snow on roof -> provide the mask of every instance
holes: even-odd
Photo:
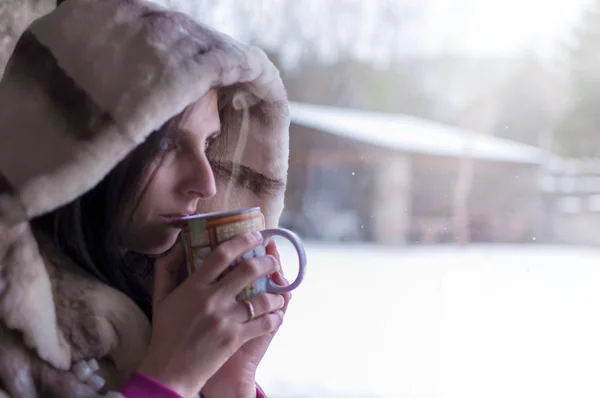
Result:
[[[538,164],[543,163],[543,151],[539,148],[492,136],[469,131],[440,123],[406,115],[367,111],[294,102],[290,102],[290,110],[292,123],[320,130],[324,132],[390,149],[414,153],[457,157],[470,156],[477,159],[515,163]]]

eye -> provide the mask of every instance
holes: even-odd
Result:
[[[176,149],[176,144],[174,139],[170,137],[165,137],[161,139],[159,146],[159,150],[162,151],[169,151],[175,149]]]
[[[205,150],[209,148],[212,143],[217,139],[217,135],[215,135],[208,137],[205,141]]]

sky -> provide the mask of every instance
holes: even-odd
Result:
[[[583,11],[593,0],[425,0],[429,3],[426,9],[424,46],[427,52],[437,53],[445,49],[455,52],[474,54],[507,55],[527,49],[533,49],[542,55],[550,55],[556,48],[556,44],[569,39],[573,27]]]
[[[399,21],[399,29],[409,30],[411,34],[406,35],[406,41],[399,43],[400,53],[434,55],[449,53],[474,56],[511,56],[526,50],[532,50],[542,57],[552,57],[560,44],[567,41],[584,8],[590,5],[594,0],[353,0],[362,3],[361,28],[369,38],[357,51],[369,57],[377,57],[379,53],[388,51],[384,48],[377,48],[377,37],[388,33],[381,31],[375,12],[369,11],[382,1],[392,1],[400,7],[418,8],[418,17],[410,23]],[[299,15],[306,27],[317,22],[320,32],[327,29],[327,21],[321,21],[317,11],[325,4],[342,4],[340,0],[254,0],[257,7],[252,7],[259,19],[263,19],[264,35],[270,37],[270,25],[269,14],[276,15],[275,9],[286,8],[288,2],[303,2],[306,6],[295,9],[305,10],[305,16]],[[236,37],[236,22],[228,11],[237,2],[221,0],[218,4],[218,18],[219,29]],[[185,12],[198,7],[196,0],[153,0],[158,3],[172,2]],[[197,14],[202,16],[202,11],[198,9]]]

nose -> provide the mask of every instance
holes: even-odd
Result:
[[[216,183],[213,171],[208,159],[204,153],[198,153],[190,163],[190,167],[186,174],[189,176],[184,187],[184,194],[189,197],[193,198],[210,199],[216,195]]]

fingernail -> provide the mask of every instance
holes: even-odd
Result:
[[[275,270],[274,272],[280,271],[281,267],[281,266],[275,257],[271,255],[268,255],[270,261],[275,264]]]

